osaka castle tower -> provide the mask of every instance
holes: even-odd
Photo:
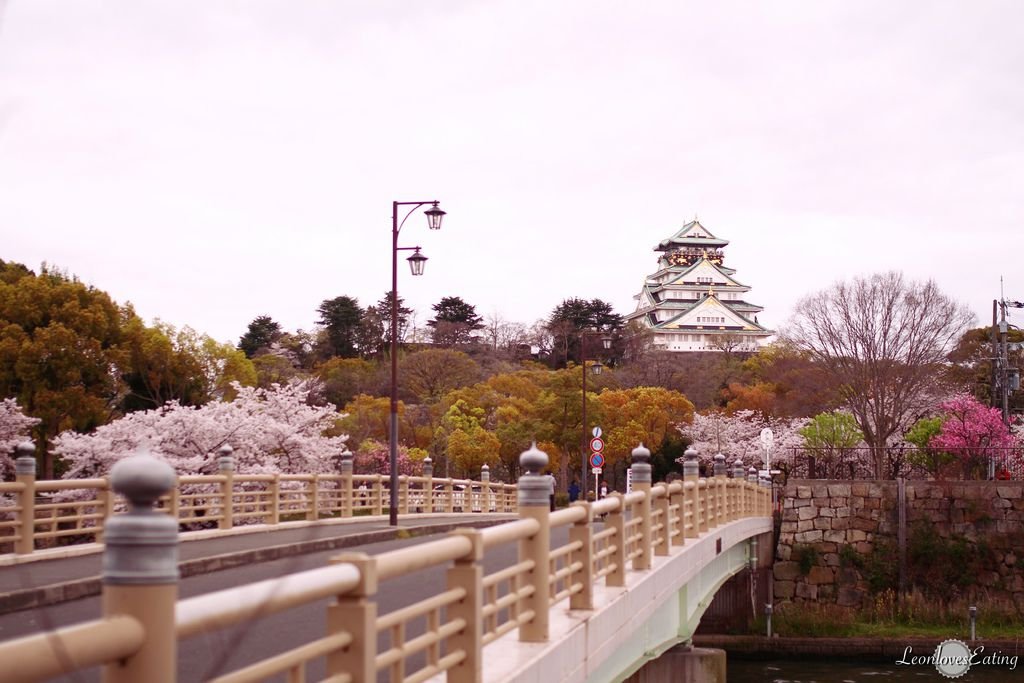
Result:
[[[714,351],[757,351],[763,341],[774,333],[758,324],[757,314],[764,308],[745,300],[750,288],[734,278],[736,271],[724,265],[723,248],[730,243],[715,236],[695,218],[669,238],[660,242],[653,250],[659,253],[657,271],[646,277],[641,292],[635,296],[637,307],[626,319],[639,321],[651,331],[653,347],[664,350],[683,352]]]

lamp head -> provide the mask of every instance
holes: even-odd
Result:
[[[425,211],[428,219],[428,227],[433,230],[437,230],[441,228],[442,219],[447,213],[438,207],[438,202],[433,202],[433,206]]]
[[[413,276],[419,276],[423,274],[425,262],[428,260],[426,256],[422,255],[419,248],[416,248],[414,252],[407,260],[409,262],[411,270]]]

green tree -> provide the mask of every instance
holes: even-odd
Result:
[[[931,446],[932,439],[941,433],[944,420],[942,416],[920,418],[904,436],[904,440],[917,447],[917,451],[908,455],[908,461],[912,464],[923,468],[934,475],[940,474],[944,467],[954,462],[957,458],[952,454]]]
[[[377,303],[375,308],[380,319],[382,334],[383,349],[389,349],[391,341],[391,332],[392,304],[394,300],[394,295],[393,291],[388,291]],[[397,300],[397,308],[398,312],[397,321],[397,340],[400,345],[404,340],[406,335],[408,322],[412,309],[405,307],[403,298],[399,296]]]
[[[447,349],[429,349],[410,354],[401,360],[400,379],[404,390],[412,394],[418,401],[427,403],[439,401],[448,391],[475,383],[480,379],[479,365],[463,352]]]
[[[830,472],[841,463],[846,452],[863,441],[863,435],[854,416],[844,410],[817,414],[807,425],[797,431],[803,438],[806,447],[813,450],[814,455]]]
[[[172,326],[157,322],[151,327],[145,326],[139,318],[129,315],[124,324],[124,347],[129,355],[129,370],[123,376],[129,390],[121,402],[122,409],[127,412],[157,408],[174,399],[183,405],[196,406],[206,403],[211,397],[211,388],[196,344],[197,340],[194,333],[187,327],[179,333]]]
[[[563,367],[571,360],[579,364],[582,357],[582,331],[597,330],[608,333],[614,337],[623,327],[622,315],[614,313],[611,304],[595,298],[589,301],[577,298],[570,298],[562,301],[551,313],[546,324],[547,330],[552,336],[552,353],[557,367]],[[588,344],[587,355],[591,357],[603,350]],[[622,348],[617,348],[609,355],[613,357],[621,356]],[[617,346],[621,347],[621,341]]]
[[[283,333],[281,326],[269,316],[261,315],[250,322],[247,331],[240,339],[238,348],[243,351],[248,358],[253,358],[260,349],[268,347],[280,338]]]
[[[320,316],[319,323],[326,332],[326,355],[344,358],[351,358],[357,356],[357,345],[359,330],[363,315],[363,310],[359,305],[357,300],[348,296],[340,296],[333,299],[324,300],[317,309]]]
[[[324,397],[330,402],[338,406],[343,406],[351,401],[360,394],[369,394],[380,385],[380,369],[374,364],[366,360],[355,358],[333,358],[317,366],[315,373],[322,383]]]
[[[443,297],[438,303],[432,306],[436,316],[427,323],[432,329],[432,340],[434,344],[441,346],[453,346],[467,343],[471,340],[473,332],[484,327],[482,317],[476,313],[475,307],[467,303],[459,297]]]
[[[27,415],[41,419],[33,429],[44,478],[53,478],[56,464],[49,450],[49,440],[65,429],[87,431],[108,421],[122,391],[121,373],[129,366],[129,355],[123,347],[125,320],[133,320],[133,314],[118,307],[107,294],[66,275],[44,268],[38,276],[20,264],[4,263],[0,266],[0,396],[15,397]]]

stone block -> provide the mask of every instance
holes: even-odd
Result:
[[[835,497],[847,497],[851,495],[851,484],[832,484],[828,486],[829,495]]]
[[[832,520],[830,518],[820,517],[813,520],[814,528],[821,530],[829,530],[832,528],[831,525]]]
[[[865,498],[857,496],[850,496],[849,501],[850,507],[855,510],[859,509],[863,507]]]
[[[850,495],[855,496],[862,497],[868,495],[869,485],[865,482],[856,482],[851,485],[851,491]]]
[[[850,519],[852,518],[846,517],[841,518],[836,518],[832,520],[832,529],[837,530],[844,530],[850,528]]]
[[[827,498],[829,494],[827,485],[823,484],[812,484],[810,488],[811,488],[812,496],[814,498]]]
[[[823,533],[821,530],[812,530],[798,533],[794,536],[797,543],[814,543],[822,541]]]
[[[799,563],[789,561],[784,561],[782,562],[776,562],[773,567],[773,574],[776,582],[783,581],[790,581],[794,580],[801,575]]]
[[[817,586],[818,592],[818,598],[819,602],[831,602],[834,598],[834,590],[835,586],[826,584]]]
[[[794,508],[788,508],[783,510],[782,515],[782,521],[787,522],[798,521],[798,511]]]
[[[798,499],[794,500],[793,507],[796,508],[802,508],[811,506],[811,501],[809,497],[804,499]]]
[[[805,583],[797,583],[795,589],[796,597],[805,599],[806,600],[816,601],[818,598],[818,586]]]
[[[825,566],[831,568],[836,568],[840,566],[840,556],[836,553],[833,552],[829,553],[825,553],[822,555]]]
[[[814,520],[808,519],[797,522],[796,529],[797,533],[808,531],[814,529]]]
[[[807,577],[807,583],[814,585],[835,583],[834,573],[832,569],[828,567],[814,566],[811,569]]]
[[[835,516],[838,518],[843,518],[851,516],[851,508],[847,506],[837,507],[835,510]]]
[[[854,587],[844,585],[839,588],[836,604],[845,607],[860,607],[863,601],[865,596],[864,592]]]
[[[860,541],[855,544],[856,551],[863,555],[868,555],[872,553],[874,547],[873,543],[866,541]]]
[[[846,539],[846,532],[843,530],[828,530],[823,535],[823,540],[827,542],[840,543],[844,543]]]
[[[1012,552],[1008,552],[1003,559],[1003,561],[1007,566],[1012,567],[1016,565],[1018,559],[1016,555]]]
[[[817,515],[817,510],[813,507],[803,507],[797,510],[798,516],[798,520],[807,520],[814,519]]]
[[[824,541],[816,546],[820,552],[825,553],[832,553],[837,552],[838,548],[836,543]]]
[[[854,543],[867,540],[867,536],[866,532],[859,530],[855,529],[851,529],[846,532],[847,536],[847,541],[850,543]]]
[[[818,509],[818,513],[819,517],[834,518],[836,514],[834,509],[830,507],[822,507]]]
[[[795,596],[795,587],[796,585],[794,581],[782,581],[776,580],[774,584],[774,597],[782,600],[791,599]]]
[[[812,497],[811,491],[811,487],[807,486],[796,486],[796,498],[801,499],[808,499]]]
[[[859,517],[853,517],[850,521],[850,528],[862,531],[870,531],[874,532],[877,528],[878,525],[876,521]]]

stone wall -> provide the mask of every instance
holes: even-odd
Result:
[[[863,607],[872,597],[865,566],[878,546],[888,552],[898,547],[898,482],[790,480],[780,492],[782,499],[782,518],[774,568],[774,596],[776,601],[829,603],[845,607]],[[905,506],[907,534],[933,534],[939,539],[955,539],[974,550],[984,547],[985,562],[970,580],[989,595],[1013,601],[1024,614],[1024,482],[956,482],[906,481]]]

